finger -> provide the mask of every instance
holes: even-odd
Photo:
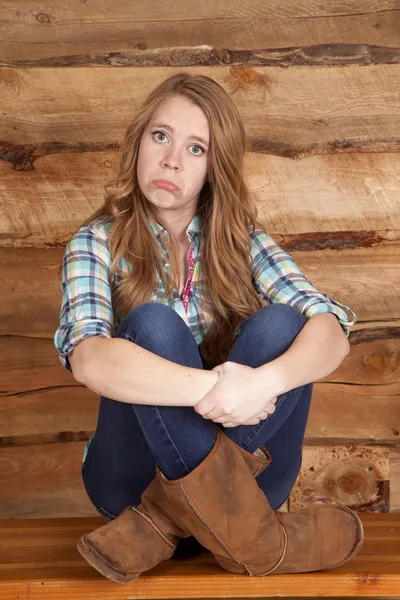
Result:
[[[216,422],[218,422],[222,423],[227,420],[232,420],[232,415],[226,413],[222,411],[220,407],[216,407],[210,411],[205,415],[204,416],[203,414],[204,418],[211,419]]]
[[[264,409],[263,411],[253,417],[253,418],[262,420],[268,417],[269,415],[269,413]]]
[[[207,419],[211,419],[215,418],[216,415],[217,417],[218,412],[214,406],[213,408],[202,414],[203,417]]]
[[[256,425],[260,423],[261,419],[258,417],[254,417],[240,424],[247,425]]]
[[[225,419],[221,418],[220,422],[223,427],[235,427],[241,425],[252,425],[257,424],[261,421],[260,420],[258,416],[252,418],[247,421],[237,421],[231,420],[230,421],[228,417]]]
[[[256,420],[250,420],[246,422],[242,423],[228,422],[224,424],[223,425],[224,428],[236,427],[240,425],[254,425],[259,423],[260,422],[257,418]]]
[[[257,425],[261,422],[260,421],[259,419],[255,420],[251,420],[247,421],[244,423],[242,424],[248,426],[253,425]]]
[[[219,422],[226,427],[228,422],[232,423],[236,426],[240,424],[250,425],[254,424],[258,424],[262,420],[267,419],[269,415],[275,412],[275,406],[271,403],[267,406],[268,410],[264,409],[262,412],[248,420],[243,422],[235,422],[231,421],[229,416],[224,416],[213,418],[214,421]]]
[[[210,418],[210,414],[214,411],[216,410],[216,409],[215,405],[205,404],[202,405],[201,402],[194,406],[197,413],[204,417],[205,418]]]
[[[232,420],[232,416],[226,415],[221,415],[223,416],[218,416],[213,418],[212,420],[215,422],[220,423],[220,424],[225,426],[227,422],[228,423],[236,423],[234,422],[236,421]],[[238,424],[237,422],[236,425]]]
[[[214,409],[207,413],[206,419],[207,418],[209,418],[215,421],[222,423],[225,421],[233,421],[236,419],[233,415],[231,410],[220,405],[221,406],[214,407]]]

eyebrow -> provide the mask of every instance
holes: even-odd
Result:
[[[153,124],[152,127],[161,127],[165,129],[169,129],[172,132],[174,132],[174,129],[170,126],[168,124],[156,123],[157,124]],[[203,138],[193,134],[187,137],[189,137],[189,139],[193,139],[199,141],[208,146],[208,143]]]

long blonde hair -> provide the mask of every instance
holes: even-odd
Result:
[[[224,89],[214,80],[208,77],[181,72],[166,79],[151,92],[128,126],[121,148],[122,154],[117,179],[107,184],[104,204],[82,223],[87,226],[95,219],[112,223],[109,240],[112,263],[110,271],[110,284],[117,271],[121,279],[113,291],[113,309],[120,320],[133,308],[150,300],[159,275],[165,286],[165,298],[169,299],[179,275],[179,254],[174,240],[169,235],[170,275],[164,270],[157,240],[149,224],[149,217],[155,218],[151,206],[138,185],[137,164],[141,137],[154,113],[166,98],[177,95],[185,97],[201,108],[208,120],[210,135],[208,176],[200,194],[197,211],[200,216],[202,228],[201,251],[201,277],[206,283],[206,291],[200,302],[212,316],[211,325],[200,347],[203,359],[209,368],[226,361],[234,340],[235,331],[241,322],[264,304],[253,287],[250,258],[251,232],[258,226],[256,204],[243,178],[243,166],[245,151],[245,132],[238,110]],[[123,256],[132,264],[132,271],[121,274],[118,264]]]

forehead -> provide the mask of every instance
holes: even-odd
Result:
[[[149,124],[151,125],[157,122],[167,124],[178,132],[201,136],[208,140],[209,138],[209,127],[207,118],[200,107],[195,104],[188,99],[182,96],[175,96],[166,99],[158,108],[153,115]]]

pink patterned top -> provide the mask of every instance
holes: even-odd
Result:
[[[193,278],[194,268],[195,265],[193,255],[194,245],[193,241],[190,246],[188,257],[189,261],[189,278],[183,293],[183,297],[182,299],[185,310],[187,313],[189,304],[191,283]]]

